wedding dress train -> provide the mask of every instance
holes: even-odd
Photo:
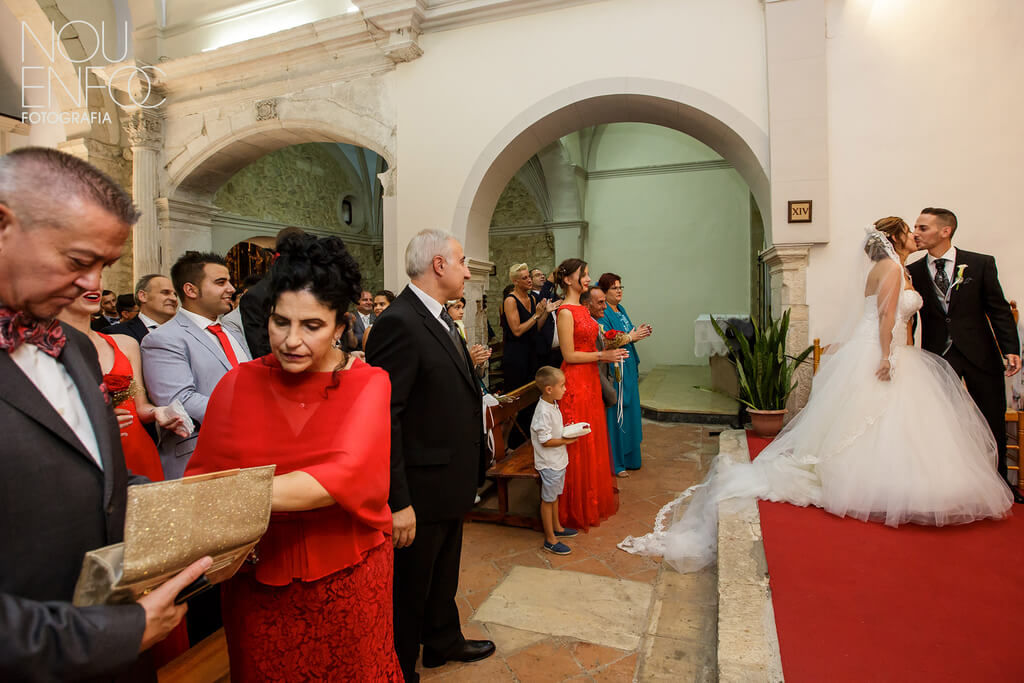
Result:
[[[996,445],[986,421],[948,364],[938,356],[906,344],[905,335],[895,334],[890,356],[893,370],[890,382],[879,380],[874,373],[882,360],[876,294],[865,298],[864,313],[847,342],[821,365],[806,407],[752,463],[733,463],[727,454],[716,456],[706,481],[689,489],[660,512],[652,534],[627,538],[618,546],[629,553],[661,555],[680,571],[696,571],[715,560],[718,504],[726,500],[751,497],[821,507],[833,514],[895,526],[906,523],[941,526],[1004,517],[1012,504],[1012,494],[996,472]],[[899,291],[895,329],[900,332],[923,303],[920,295],[911,289]],[[676,517],[666,531],[665,524],[670,513]]]

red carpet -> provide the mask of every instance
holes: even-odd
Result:
[[[1014,506],[1015,515],[1001,521],[940,528],[905,526],[898,529],[836,517],[816,508],[801,508],[781,503],[759,502],[760,512],[786,683],[865,681],[982,681],[986,683],[1024,680],[1024,506]],[[747,433],[752,457],[761,451],[769,441]]]

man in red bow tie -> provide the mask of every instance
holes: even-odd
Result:
[[[176,594],[209,567],[209,557],[201,560],[135,604],[77,608],[70,603],[85,552],[122,540],[128,484],[146,482],[126,472],[116,419],[101,390],[102,376],[94,348],[86,336],[53,320],[59,311],[85,291],[99,289],[101,270],[117,261],[138,214],[128,196],[106,175],[77,158],[52,149],[24,148],[0,157],[0,429],[0,496],[5,510],[0,526],[0,680],[59,680],[100,677],[123,680],[154,680],[152,668],[138,654],[167,635],[181,619],[186,608],[173,605]]]

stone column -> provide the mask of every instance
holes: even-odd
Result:
[[[469,345],[478,344],[487,345],[487,321],[482,309],[482,298],[488,287],[491,270],[494,265],[490,262],[467,257],[467,265],[471,274],[471,280],[466,283],[464,297],[466,301],[464,320]]]
[[[198,201],[190,201],[182,199],[171,199],[162,197],[155,201],[157,219],[159,227],[159,236],[160,264],[156,272],[168,274],[173,263],[188,250],[204,252],[212,251],[212,225],[214,218],[221,212],[217,207]]]
[[[566,258],[584,258],[584,247],[588,223],[584,221],[568,221],[564,222],[554,222],[546,225],[550,230],[554,240],[554,264],[556,268]]]
[[[790,325],[787,338],[787,353],[795,355],[801,352],[810,344],[809,333],[809,319],[806,292],[806,279],[810,249],[810,245],[775,245],[761,254],[761,259],[769,267],[770,289],[770,308],[774,317],[781,316],[786,310],[790,310]],[[811,362],[806,362],[795,373],[798,384],[787,406],[795,413],[806,404],[810,389],[813,371]]]
[[[162,118],[151,109],[138,109],[131,114],[126,125],[132,153],[132,195],[141,215],[133,231],[133,279],[138,280],[142,275],[161,272],[160,236],[157,209],[159,156],[162,145]]]
[[[407,281],[404,268],[404,255],[406,244],[398,244],[397,209],[396,185],[397,181],[397,167],[392,167],[377,176],[381,183],[383,192],[382,203],[383,277],[384,287],[398,294]]]

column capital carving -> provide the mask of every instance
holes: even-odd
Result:
[[[381,183],[384,196],[389,197],[395,196],[396,185],[397,181],[397,166],[392,166],[385,171],[377,174],[377,177]]]
[[[163,117],[151,109],[139,109],[132,112],[125,122],[125,129],[128,135],[132,149],[141,148],[157,151],[163,146]]]
[[[808,264],[811,245],[807,244],[783,244],[772,246],[761,253],[760,257],[762,261],[771,267],[794,268],[806,268]]]

